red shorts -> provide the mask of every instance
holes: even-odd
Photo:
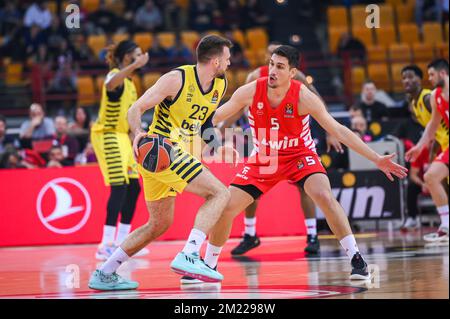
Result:
[[[277,184],[278,182],[286,180],[295,183],[304,183],[307,177],[313,174],[318,173],[326,174],[326,170],[322,165],[319,156],[314,153],[310,153],[310,154],[287,160],[281,158],[276,165],[267,166],[254,163],[252,163],[252,158],[249,159],[240,173],[236,174],[235,178],[232,181],[230,185],[243,189],[255,198],[267,192]]]
[[[443,151],[436,157],[434,161],[436,162],[440,162],[445,164],[445,165],[449,166],[449,148],[448,148]]]

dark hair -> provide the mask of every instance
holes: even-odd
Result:
[[[449,64],[447,60],[443,59],[437,59],[433,61],[428,65],[428,69],[433,68],[437,70],[438,71],[445,70],[448,75],[449,71]]]
[[[207,35],[201,39],[196,49],[197,61],[200,63],[205,63],[217,56],[222,54],[224,47],[232,48],[232,44],[230,40],[216,35]]]
[[[91,116],[89,111],[85,108],[80,106],[76,108],[74,113],[73,114],[73,118],[74,122],[77,122],[76,115],[78,109],[82,109],[84,112],[86,116],[86,118],[83,124],[83,128],[85,129],[89,129],[91,120]]]
[[[300,58],[300,54],[299,51],[295,48],[291,46],[287,45],[281,45],[281,46],[274,50],[273,53],[277,55],[282,56],[288,59],[289,66],[292,68],[297,68],[299,63]]]
[[[411,71],[417,76],[421,79],[423,79],[423,71],[417,65],[411,64],[406,66],[401,70],[401,74],[402,74],[407,71]]]
[[[0,122],[4,122],[5,123],[5,127],[7,123],[6,121],[6,117],[1,114],[0,115]]]
[[[119,65],[122,61],[125,55],[134,51],[138,46],[136,43],[130,40],[123,40],[117,45],[113,44],[108,47],[107,50],[108,51],[106,59],[110,67],[110,68],[114,68],[119,66]]]

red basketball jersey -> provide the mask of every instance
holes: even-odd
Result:
[[[300,91],[302,86],[301,82],[295,80],[291,80],[290,88],[282,101],[275,109],[271,107],[267,97],[268,77],[257,79],[256,90],[252,104],[249,109],[249,121],[252,131],[254,147],[253,155],[277,156],[281,159],[289,160],[290,158],[302,156],[310,154],[316,155],[316,147],[311,135],[309,120],[309,115],[301,116],[298,115],[298,104]]]
[[[447,126],[448,129],[449,127],[449,101],[445,100],[442,94],[442,89],[443,88],[439,87],[436,90],[435,98],[436,100],[437,108],[443,118],[443,119]]]
[[[264,66],[259,67],[259,71],[260,73],[259,78],[266,77],[269,75],[269,69],[268,65],[264,65]]]

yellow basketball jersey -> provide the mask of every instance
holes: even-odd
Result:
[[[225,78],[216,78],[211,87],[207,92],[203,92],[198,77],[195,65],[185,65],[175,69],[181,71],[183,82],[182,87],[177,96],[171,101],[166,99],[156,106],[152,123],[149,129],[149,134],[158,134],[169,137],[173,141],[180,144],[188,151],[196,156],[192,151],[192,147],[194,140],[200,138],[201,128],[206,121],[217,108],[226,90],[227,83]]]
[[[127,114],[128,110],[137,99],[137,95],[135,85],[131,79],[126,78],[124,81],[123,93],[116,99],[112,99],[108,97],[105,83],[102,87],[102,96],[100,106],[99,115],[97,120],[92,127],[92,131],[99,132],[109,132],[128,133],[129,129],[127,118]],[[107,78],[119,72],[119,69],[115,68],[108,73]]]
[[[427,108],[424,102],[424,98],[427,94],[431,94],[432,91],[427,89],[422,89],[422,90],[417,100],[413,100],[412,103],[414,113],[419,123],[424,127],[425,127],[431,119],[431,112]],[[449,132],[447,127],[442,120],[436,133],[436,140],[440,145],[443,150],[447,148],[449,144]]]

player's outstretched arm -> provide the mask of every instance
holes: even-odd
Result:
[[[299,110],[299,115],[311,114],[315,119],[329,134],[334,136],[341,142],[361,155],[374,162],[380,170],[382,170],[391,181],[395,180],[392,175],[394,175],[400,178],[405,178],[407,175],[407,169],[402,166],[395,163],[391,159],[395,157],[395,154],[381,156],[374,151],[363,142],[359,137],[346,127],[337,122],[326,110],[325,106],[319,98],[307,88],[302,88],[300,95]]]
[[[255,81],[238,88],[233,94],[231,98],[227,102],[217,109],[214,116],[212,120],[214,126],[221,122],[227,119],[237,113],[244,108],[252,103],[253,96],[255,92],[256,88],[256,83]]]
[[[437,108],[435,97],[435,91],[432,92],[430,99],[430,104],[432,112],[431,119],[428,123],[422,136],[418,143],[408,151],[405,155],[405,159],[411,162],[415,161],[420,154],[423,148],[431,143],[434,139],[442,117]]]
[[[165,99],[168,98],[174,98],[178,93],[182,86],[182,78],[179,71],[172,71],[165,74],[151,87],[132,105],[128,111],[127,117],[131,132],[134,137],[133,146],[136,156],[138,152],[137,146],[140,139],[147,134],[141,129],[141,117],[144,112],[154,107]]]

